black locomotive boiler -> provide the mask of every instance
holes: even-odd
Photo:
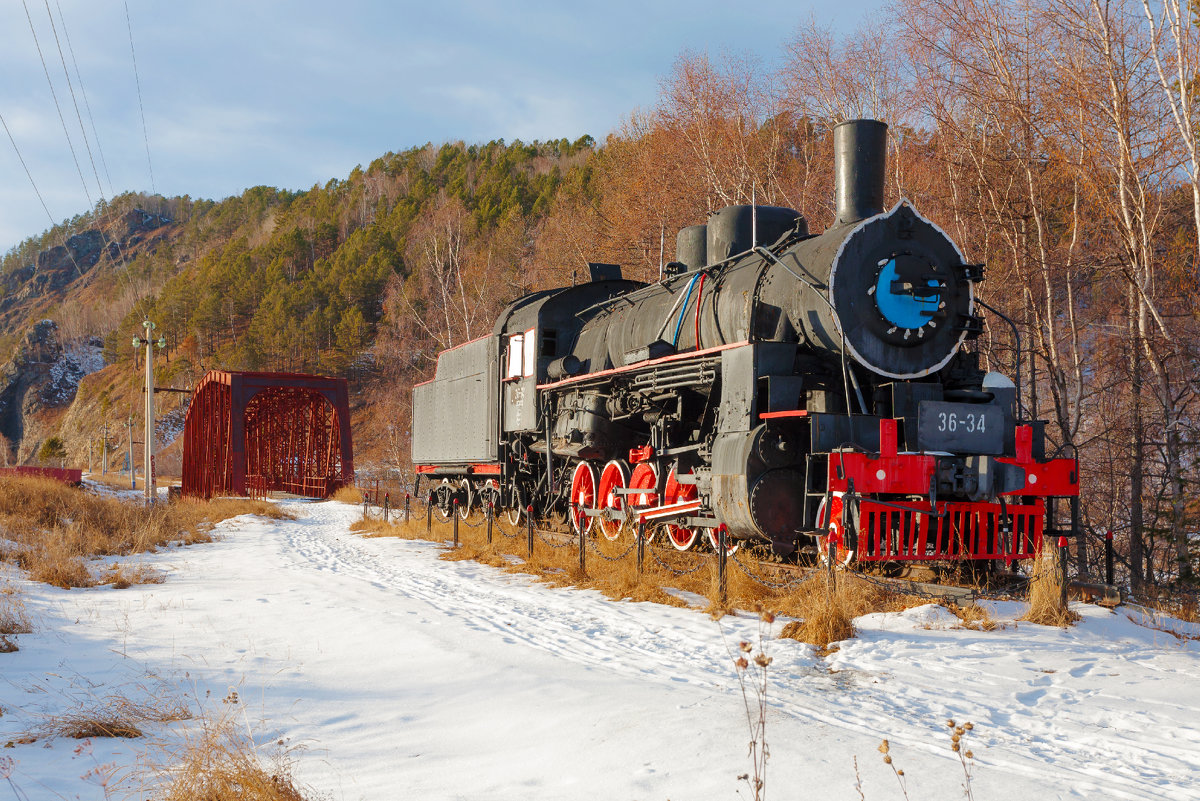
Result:
[[[729,543],[761,541],[780,557],[811,549],[866,561],[1001,560],[1028,558],[1041,545],[1048,498],[1078,495],[1076,460],[1046,457],[1042,422],[1024,419],[1012,379],[980,369],[978,354],[965,346],[986,324],[974,292],[984,268],[968,262],[952,240],[905,201],[883,209],[887,127],[882,122],[855,119],[834,128],[836,219],[829,229],[814,236],[798,211],[775,207],[728,206],[678,234],[676,256],[658,283],[623,280],[618,265],[592,264],[589,283],[526,294],[506,308],[490,334],[439,354],[434,380],[413,388],[412,458],[441,512],[467,514],[484,501],[507,510],[514,523],[531,506],[539,516],[562,514],[577,529],[616,539],[642,521],[682,550],[727,531]]]

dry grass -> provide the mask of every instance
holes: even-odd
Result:
[[[108,566],[106,570],[95,578],[95,583],[99,585],[109,585],[114,589],[126,589],[132,586],[148,584],[159,584],[164,582],[165,577],[162,572],[145,564],[133,563],[113,563]]]
[[[449,524],[443,525],[435,522],[432,534],[426,535],[425,522],[423,517],[419,520],[414,516],[409,522],[397,521],[394,517],[391,522],[386,523],[378,519],[360,520],[351,524],[350,529],[357,532],[361,532],[368,537],[388,537],[413,540],[420,540],[436,538],[444,534],[449,538],[451,530]]]
[[[11,638],[16,635],[30,633],[32,629],[31,622],[25,608],[19,590],[9,582],[0,586],[0,653],[10,653],[19,650],[16,640]]]
[[[1140,603],[1148,609],[1177,619],[1184,622],[1195,624],[1200,623],[1200,606],[1196,597],[1183,596],[1175,597],[1165,595],[1158,597],[1147,598]]]
[[[1062,604],[1062,582],[1054,552],[1050,550],[1039,554],[1033,559],[1031,576],[1029,582],[1029,611],[1020,619],[1038,624],[1051,626],[1066,627],[1081,619],[1078,615]]]
[[[1161,611],[1153,607],[1137,605],[1131,605],[1131,609],[1140,610],[1141,614],[1132,614],[1126,611],[1126,617],[1137,625],[1172,636],[1179,642],[1200,641],[1200,634],[1185,630],[1178,623],[1195,625],[1194,621],[1180,619],[1169,613]]]
[[[843,573],[836,573],[831,577],[827,574],[809,581],[783,599],[780,608],[783,613],[800,619],[784,626],[779,636],[807,642],[826,652],[835,643],[855,636],[853,618],[869,613],[895,611],[926,603],[926,601],[886,590],[880,586]]]
[[[976,604],[965,606],[960,606],[956,604],[946,604],[946,608],[961,620],[961,628],[978,631],[993,631],[1001,626],[988,608]]]
[[[593,538],[586,554],[585,572],[579,573],[577,546],[553,547],[535,534],[534,555],[529,558],[524,527],[513,528],[505,521],[495,520],[493,542],[486,543],[486,529],[477,517],[459,527],[460,548],[448,548],[440,557],[449,560],[474,560],[512,572],[529,574],[548,584],[593,589],[612,599],[655,602],[675,606],[689,606],[678,593],[692,593],[708,600],[707,611],[718,618],[737,609],[769,610],[775,614],[799,618],[804,622],[785,625],[784,635],[823,647],[853,635],[852,618],[872,612],[899,610],[926,602],[890,592],[850,576],[838,575],[836,593],[831,599],[824,578],[814,578],[791,590],[775,590],[754,579],[732,558],[726,564],[726,601],[721,604],[715,558],[709,553],[678,553],[666,546],[660,546],[662,534],[647,548],[642,573],[638,574],[632,534],[625,530],[616,542]],[[409,523],[373,519],[354,523],[350,528],[369,537],[386,537],[443,542],[452,540],[452,525],[435,519],[428,534],[423,508]],[[772,581],[786,583],[788,575],[763,576]],[[700,564],[699,568],[682,576],[676,572],[690,570]]]
[[[138,503],[93,494],[46,479],[19,477],[0,477],[0,533],[14,544],[5,550],[2,557],[23,567],[33,579],[65,588],[91,586],[99,582],[86,563],[92,558],[150,551],[171,542],[191,543],[211,541],[211,528],[218,522],[245,513],[275,518],[289,517],[275,505],[263,501],[225,498],[208,501],[186,498],[148,508]],[[152,575],[128,569],[124,578]]]
[[[88,697],[78,702],[67,712],[47,716],[37,727],[21,736],[20,742],[32,742],[40,739],[61,738],[81,739],[110,737],[121,738],[137,738],[143,736],[147,725],[166,723],[190,719],[191,714],[186,704],[171,692],[156,688],[153,692],[140,688],[137,694],[144,700],[137,700],[121,693],[114,693],[100,698]]]
[[[115,490],[144,490],[144,483],[141,479],[141,473],[135,487],[131,486],[128,474],[123,474],[110,469],[109,473],[89,473],[85,475],[85,480],[109,487]],[[157,486],[162,486],[167,483],[167,478],[159,474],[156,478]]]
[[[155,779],[168,777],[154,797],[166,801],[303,801],[307,796],[292,776],[292,753],[282,740],[275,741],[264,754],[248,730],[239,725],[239,709],[234,705],[216,719],[201,719],[199,729],[187,737],[182,746],[169,755],[170,767],[155,766],[151,772]]]
[[[1200,603],[1198,603],[1197,598],[1193,596],[1173,603],[1169,612],[1172,616],[1189,623],[1200,623]]]
[[[364,501],[362,494],[358,488],[351,486],[344,486],[336,491],[331,499],[337,501],[353,504],[360,504]]]
[[[32,629],[19,588],[6,581],[0,588],[0,635],[10,635],[30,633]]]

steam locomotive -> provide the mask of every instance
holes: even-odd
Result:
[[[1002,374],[984,371],[968,344],[984,331],[983,304],[974,294],[985,268],[968,262],[951,238],[906,202],[883,209],[887,125],[873,120],[852,120],[834,127],[836,219],[829,229],[814,236],[799,212],[781,207],[731,206],[678,233],[676,257],[654,284],[624,280],[617,265],[590,264],[590,281],[522,296],[502,313],[490,334],[439,354],[434,378],[413,390],[412,459],[441,514],[468,514],[486,502],[518,523],[524,514],[562,517],[578,531],[613,538],[660,532],[677,549],[757,542],[780,558],[811,551],[841,561],[894,562],[989,559],[993,565],[1031,556],[1039,548],[1052,498],[1078,496],[1077,460],[1046,457],[1044,422],[1024,418],[1018,385]]]

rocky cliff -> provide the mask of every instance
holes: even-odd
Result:
[[[104,225],[72,236],[62,244],[40,252],[33,261],[0,277],[0,333],[17,339],[10,353],[0,353],[0,394],[0,464],[19,464],[31,462],[45,438],[58,433],[65,414],[75,401],[82,378],[104,368],[102,341],[96,336],[65,338],[56,321],[37,318],[53,308],[67,309],[98,290],[86,288],[95,274],[124,265],[134,253],[153,249],[169,234],[171,219],[136,209],[107,220]],[[86,463],[86,446],[68,440],[68,451],[79,451]]]
[[[138,209],[134,209],[112,220],[102,228],[90,229],[67,239],[63,245],[52,247],[38,254],[35,261],[10,272],[0,278],[0,331],[18,327],[28,320],[28,314],[43,302],[62,299],[77,282],[84,283],[93,269],[103,261],[114,264],[123,263],[134,249],[150,247],[166,236],[170,219]]]
[[[59,341],[57,324],[50,320],[42,320],[33,326],[18,345],[11,358],[0,367],[0,436],[3,446],[0,450],[0,457],[6,465],[28,462],[47,435],[53,432],[55,419],[74,401],[80,380],[85,376],[103,367],[102,342],[97,338],[82,342],[72,342],[66,347]]]

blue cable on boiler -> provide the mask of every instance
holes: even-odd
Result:
[[[684,317],[690,300],[690,296],[696,281],[697,281],[702,273],[699,271],[693,276],[688,285],[684,301],[681,307],[677,325],[673,336],[672,345],[677,345],[679,335]]]

